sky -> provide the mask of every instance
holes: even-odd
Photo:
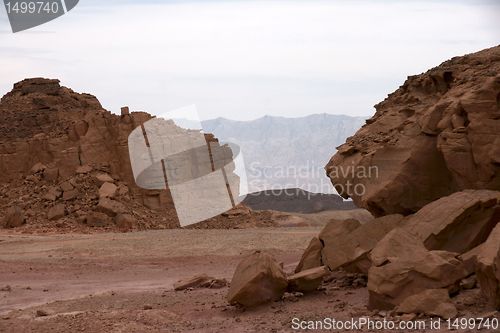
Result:
[[[28,77],[59,78],[64,85],[76,91],[95,94],[106,109],[118,113],[121,106],[129,105],[132,110],[142,110],[157,114],[189,105],[195,105],[202,120],[220,117],[241,120],[255,119],[265,115],[297,117],[318,113],[343,114],[355,116],[368,116],[374,113],[373,105],[382,100],[404,82],[407,76],[421,73],[452,57],[498,45],[500,40],[500,1],[474,0],[404,0],[377,0],[373,1],[353,0],[328,1],[322,0],[221,0],[187,1],[82,0],[74,9],[58,19],[24,32],[12,34],[3,6],[0,13],[0,96],[9,91],[14,83]]]

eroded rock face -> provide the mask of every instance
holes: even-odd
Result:
[[[493,228],[500,222],[500,192],[485,190],[467,190],[461,192],[457,192],[449,196],[441,198],[425,206],[405,221],[403,228],[421,240],[428,250],[444,250],[454,252],[463,253],[472,249],[485,241]]]
[[[451,300],[447,289],[429,289],[408,297],[394,310],[398,313],[408,313],[423,314],[431,316],[438,316],[445,319],[457,317],[456,316],[458,312]]]
[[[478,252],[476,259],[477,260],[476,267],[476,274],[482,293],[496,309],[500,310],[500,223],[491,233],[487,241],[483,244]]]
[[[339,193],[346,198],[351,197],[356,204],[369,210],[376,216],[394,213],[411,214],[432,201],[464,189],[481,189],[500,190],[500,74],[500,46],[476,53],[451,59],[421,75],[409,77],[401,87],[376,106],[376,114],[352,137],[348,138],[328,164],[326,170]]]
[[[322,266],[322,262],[321,253],[323,247],[321,242],[318,237],[314,237],[310,242],[308,246],[304,252],[295,270],[295,273],[299,273],[301,271]]]
[[[366,274],[371,265],[368,255],[375,246],[379,240],[383,238],[387,233],[401,224],[404,216],[397,214],[377,218],[362,225],[347,220],[338,225],[334,225],[328,224],[321,233],[319,237],[323,244],[322,255],[322,261],[331,271],[342,267],[348,271],[362,273]]]
[[[0,227],[9,228],[13,228],[18,227],[24,224],[25,222],[25,218],[23,210],[19,207],[17,206],[13,206],[8,209],[0,224]]]
[[[419,239],[399,227],[388,233],[377,245],[370,254],[372,265],[368,273],[369,307],[380,309],[390,309],[402,303],[407,297],[418,294],[428,289],[445,289],[454,290],[459,282],[469,274],[463,262],[458,259],[458,253],[443,251],[428,251]]]
[[[292,275],[288,277],[288,290],[291,291],[304,292],[308,292],[316,290],[321,284],[324,276],[328,275],[328,269],[324,266],[307,269],[300,272]]]
[[[288,282],[286,276],[281,267],[271,255],[257,251],[250,255],[240,262],[237,267],[231,282],[227,298],[230,304],[238,304],[249,307],[277,300],[281,298],[287,288]]]

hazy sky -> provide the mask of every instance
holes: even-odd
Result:
[[[220,116],[235,119],[253,119],[266,114],[294,117],[316,113],[371,115],[375,104],[399,86],[408,75],[418,74],[453,56],[472,52],[500,44],[500,1],[424,1],[383,1],[323,1],[307,0],[255,1],[247,0],[207,1],[111,1],[81,0],[78,6],[66,15],[49,23],[25,32],[11,34],[3,5],[0,10],[0,95],[10,90],[13,83],[28,77],[41,77],[59,78],[63,84],[81,92],[88,92],[97,96],[105,108],[117,113],[120,106],[128,105],[134,110],[145,110],[156,114],[195,103],[203,120]]]

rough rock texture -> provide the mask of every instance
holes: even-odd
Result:
[[[313,268],[322,266],[322,262],[321,253],[323,247],[321,242],[318,237],[314,237],[310,242],[308,246],[304,252],[295,270],[295,273]]]
[[[500,192],[485,190],[468,190],[457,192],[449,196],[441,198],[425,206],[405,221],[403,228],[424,242],[427,249],[432,250],[444,250],[453,252],[464,253],[484,242],[493,228],[500,222]]]
[[[423,314],[431,316],[438,316],[445,319],[456,317],[458,312],[451,300],[447,289],[429,289],[420,293],[407,297],[395,310],[396,313],[408,313]]]
[[[23,210],[19,207],[15,206],[8,209],[0,224],[0,226],[2,226],[5,228],[13,228],[18,227],[24,224],[25,222],[25,218]]]
[[[321,266],[301,271],[288,277],[288,291],[307,292],[316,290],[321,284],[324,276],[328,275],[328,270],[325,266]]]
[[[239,263],[232,279],[227,297],[230,304],[238,304],[249,307],[277,300],[281,298],[287,288],[288,282],[284,272],[280,266],[270,254],[257,251],[247,257]]]
[[[407,215],[415,212],[425,205],[439,198],[464,189],[481,189],[500,190],[500,45],[476,53],[454,58],[423,74],[409,77],[401,87],[376,106],[376,113],[355,135],[347,139],[327,165],[326,170],[339,193],[346,198],[351,197],[356,204],[369,210],[375,215],[398,213]]]
[[[323,244],[322,257],[322,261],[331,271],[341,267],[349,271],[363,273],[367,273],[371,263],[368,255],[373,248],[377,243],[381,239],[391,230],[398,226],[403,219],[403,215],[395,214],[378,218],[361,225],[355,223],[349,220],[343,221],[343,224],[337,225],[334,229],[335,224],[329,223],[320,234],[319,238]]]
[[[369,307],[380,309],[390,309],[399,304],[408,297],[429,289],[439,289],[446,288],[452,290],[457,287],[458,283],[469,274],[461,260],[457,259],[458,253],[443,251],[428,251],[420,240],[399,228],[388,233],[377,245],[370,254],[372,265],[368,273]]]
[[[178,291],[187,289],[192,288],[209,288],[216,289],[221,288],[227,285],[227,281],[223,279],[219,279],[209,276],[205,274],[199,274],[201,275],[196,275],[190,278],[180,280],[174,284],[174,290]]]
[[[93,211],[101,211],[112,217],[122,213],[131,215],[135,220],[134,229],[169,228],[178,227],[178,221],[169,190],[145,190],[136,186],[131,169],[128,146],[128,137],[130,132],[153,117],[145,112],[124,112],[120,117],[104,109],[93,95],[77,93],[60,85],[58,80],[36,78],[25,80],[15,84],[13,90],[0,99],[0,216],[5,215],[9,208],[17,206],[24,210],[26,223],[18,228],[25,232],[57,229],[57,231],[88,231],[97,230],[89,225],[106,225],[105,230],[116,228],[115,223],[84,223]],[[57,224],[49,220],[48,213],[55,205],[64,205],[66,215],[57,214]],[[252,220],[253,214],[241,218],[237,218],[227,223],[235,226],[242,220]],[[205,138],[210,142],[218,142],[212,135],[206,133]],[[213,219],[228,219],[220,216]]]
[[[500,223],[492,232],[486,242],[482,246],[477,256],[476,273],[481,290],[483,294],[493,306],[500,310]]]

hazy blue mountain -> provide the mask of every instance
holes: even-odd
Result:
[[[343,115],[316,114],[299,118],[291,118],[267,116],[251,121],[237,121],[221,118],[203,121],[202,125],[205,132],[214,133],[216,137],[223,141],[235,143],[241,147],[247,171],[250,192],[281,188],[301,188],[311,192],[334,193],[333,187],[325,174],[324,167],[330,158],[336,151],[336,147],[344,143],[346,138],[354,134],[364,123],[365,117],[352,117]]]

